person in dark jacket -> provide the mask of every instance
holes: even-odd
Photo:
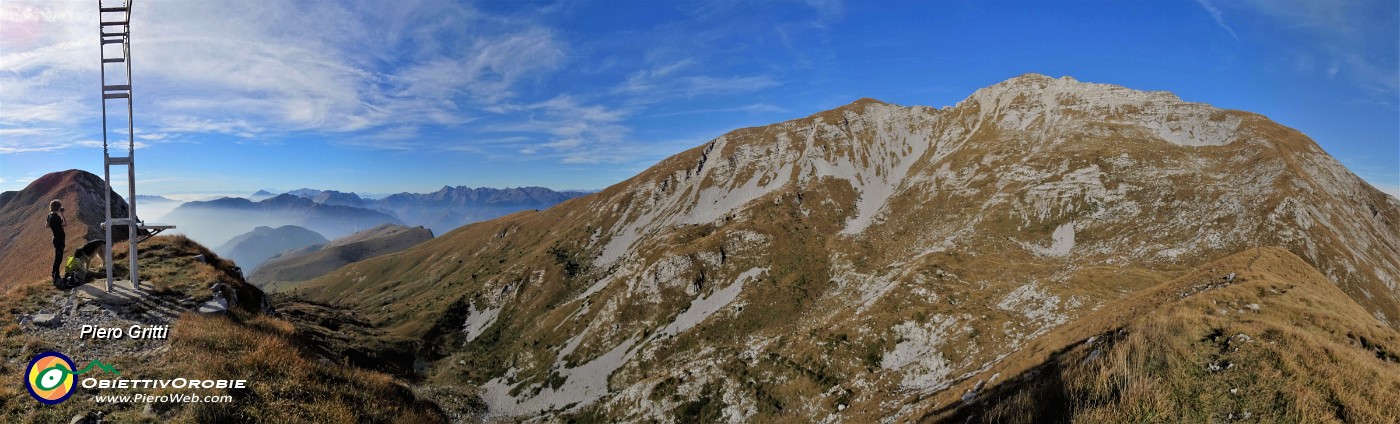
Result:
[[[52,277],[54,282],[58,281],[60,277],[59,270],[62,263],[66,235],[64,229],[65,219],[59,214],[65,211],[60,201],[55,199],[49,203],[50,213],[47,217],[47,226],[52,230],[52,242],[54,249],[54,257],[52,269]]]

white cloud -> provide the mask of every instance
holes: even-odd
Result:
[[[299,131],[342,133],[369,130],[391,133],[394,128],[424,124],[459,125],[471,121],[470,109],[511,99],[518,83],[559,68],[567,60],[564,44],[550,30],[535,24],[485,16],[466,6],[434,2],[406,2],[359,4],[328,1],[302,2],[239,2],[229,0],[141,4],[132,15],[132,61],[138,122],[150,121],[159,134],[222,134],[245,138]],[[86,2],[5,1],[0,8],[0,108],[0,127],[43,127],[31,124],[60,123],[71,126],[95,121],[97,65],[92,30],[98,13]]]
[[[11,137],[26,136],[41,135],[54,130],[50,128],[4,128],[0,130],[0,137]]]
[[[1197,2],[1212,18],[1218,26],[1229,34],[1229,35],[1236,40],[1240,40],[1235,31],[1225,22],[1222,11],[1216,7],[1208,0],[1197,0]]]
[[[596,104],[592,105],[581,104],[570,95],[565,94],[540,102],[524,105],[502,107],[501,112],[519,111],[527,112],[528,119],[486,126],[484,130],[491,132],[535,134],[542,137],[544,141],[521,143],[515,150],[523,155],[552,157],[563,163],[608,163],[624,161],[631,157],[618,154],[629,150],[634,143],[627,138],[632,129],[620,123],[631,114],[627,111]],[[506,137],[513,143],[522,139]]]
[[[6,143],[0,143],[0,153],[6,154],[36,152],[44,152],[57,150],[65,148],[73,147],[65,144],[50,143],[40,144],[29,144],[21,145],[17,144],[13,145]]]
[[[112,155],[125,155],[119,152],[126,150],[127,140],[122,140],[112,140],[112,142],[109,146],[113,151]],[[71,144],[78,147],[95,148],[99,148],[103,146],[103,142],[99,140],[80,140]],[[149,145],[140,141],[136,141],[131,144],[136,149],[141,149],[149,147]]]
[[[617,94],[632,96],[633,103],[641,104],[655,103],[670,100],[749,93],[781,85],[770,76],[764,75],[729,76],[695,75],[676,75],[680,69],[675,63],[638,71],[632,74],[622,83],[616,86],[612,91]]]
[[[0,153],[10,154],[14,153],[45,152],[55,151],[70,148],[82,147],[81,142],[92,141],[93,137],[77,130],[59,125],[40,125],[28,126],[0,125]]]
[[[174,133],[210,133],[232,135],[244,138],[253,138],[264,130],[246,119],[208,119],[183,115],[171,115],[157,117],[157,124],[163,132]]]
[[[727,53],[705,47],[748,35],[749,28],[715,24],[702,18],[673,22],[640,34],[647,42],[618,46],[615,41],[565,38],[573,33],[547,25],[568,12],[568,7],[528,8],[493,15],[468,4],[425,0],[368,3],[315,0],[296,2],[210,1],[137,3],[132,20],[132,47],[138,141],[144,145],[224,139],[274,144],[294,139],[327,140],[338,145],[387,150],[469,151],[500,159],[525,151],[529,160],[552,160],[564,163],[619,163],[654,157],[676,146],[632,139],[631,119],[662,103],[668,112],[685,107],[686,100],[743,96],[781,85],[782,71],[759,67],[725,68],[716,57]],[[91,3],[30,0],[2,0],[0,8],[0,132],[0,152],[48,151],[83,146],[82,141],[100,139],[96,44],[92,31],[97,15]],[[838,0],[802,0],[785,4],[807,3],[802,23],[841,20],[846,8]],[[765,102],[729,108],[673,112],[678,114],[723,112],[764,113],[787,111]],[[721,20],[752,5],[734,3],[713,9]]]

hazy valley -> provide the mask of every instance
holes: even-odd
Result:
[[[154,202],[170,212],[158,216],[156,220],[177,225],[179,232],[207,245],[221,246],[233,238],[261,226],[295,225],[312,230],[327,238],[337,238],[385,224],[423,226],[440,235],[468,223],[484,220],[527,209],[541,209],[586,193],[573,191],[559,192],[539,187],[510,188],[506,189],[457,187],[445,187],[434,193],[398,193],[378,199],[365,199],[356,194],[330,190],[300,189],[278,194],[262,190],[246,198],[232,197],[180,203],[167,200]]]

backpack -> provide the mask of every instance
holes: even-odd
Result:
[[[71,255],[65,265],[65,271],[64,276],[54,282],[55,287],[61,290],[68,290],[86,284],[87,280],[87,274],[86,263]]]
[[[65,274],[70,274],[77,273],[81,271],[85,271],[86,265],[84,262],[75,256],[70,256],[65,263],[64,268]]]

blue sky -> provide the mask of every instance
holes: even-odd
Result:
[[[986,2],[698,1],[664,2],[219,1],[138,1],[132,18],[139,190],[152,195],[246,194],[258,189],[311,187],[375,193],[432,191],[444,185],[497,186],[538,185],[561,189],[598,189],[628,178],[656,161],[735,129],[801,117],[867,96],[904,105],[951,106],[978,88],[1030,72],[1174,93],[1186,100],[1257,112],[1304,132],[1360,176],[1392,195],[1400,191],[1400,1],[1136,1]],[[93,1],[0,1],[0,190],[16,190],[44,173],[71,168],[101,172],[96,27]]]

